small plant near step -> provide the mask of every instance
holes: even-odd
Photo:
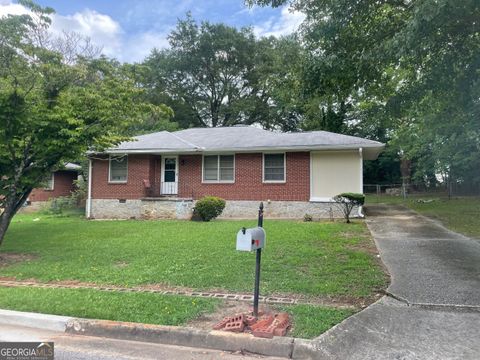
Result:
[[[216,218],[221,215],[225,207],[226,203],[224,199],[217,197],[210,196],[206,196],[198,200],[194,208],[194,217],[199,217],[203,221],[209,221]]]
[[[342,193],[337,195],[333,198],[342,212],[347,223],[350,223],[350,214],[354,207],[363,205],[365,201],[365,195],[358,193]]]

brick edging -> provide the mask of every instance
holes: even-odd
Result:
[[[163,295],[175,295],[193,297],[209,298],[236,301],[253,302],[253,295],[249,295],[236,293],[220,293],[200,291],[171,290],[155,289],[148,289],[135,287],[129,288],[116,286],[76,284],[64,284],[46,283],[30,282],[26,281],[0,280],[0,287],[20,287],[72,289],[89,289],[105,291],[118,292],[156,293]],[[317,305],[347,309],[355,309],[355,306],[326,304],[319,302],[309,301],[301,299],[284,297],[274,297],[260,296],[259,302],[265,304],[272,304],[295,305],[299,304],[306,305]]]

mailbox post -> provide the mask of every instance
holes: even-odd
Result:
[[[256,264],[255,273],[254,296],[254,316],[258,317],[259,288],[260,280],[260,275],[261,255],[262,249],[265,245],[266,237],[263,227],[263,203],[260,203],[258,215],[258,227],[249,229],[243,228],[237,233],[237,240],[236,249],[242,251],[256,251]]]
[[[256,262],[255,277],[254,298],[254,302],[253,306],[254,310],[254,317],[258,317],[259,290],[260,278],[260,272],[261,258],[262,248],[258,248],[256,251]],[[263,229],[263,202],[261,202],[259,207],[258,218],[258,227]]]

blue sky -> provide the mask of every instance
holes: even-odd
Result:
[[[163,48],[168,46],[167,35],[175,26],[177,19],[185,16],[186,12],[190,11],[195,19],[216,22],[223,22],[236,27],[251,26],[257,36],[273,35],[278,36],[288,34],[295,30],[303,19],[303,15],[299,13],[293,13],[286,7],[274,9],[267,7],[259,7],[249,8],[245,6],[242,0],[120,0],[82,0],[73,1],[59,0],[37,0],[38,4],[51,6],[57,12],[53,19],[52,32],[59,33],[63,30],[74,31],[90,37],[95,44],[102,47],[105,54],[128,62],[141,61],[150,51],[154,47]],[[25,9],[12,0],[0,0],[0,15],[25,13]]]

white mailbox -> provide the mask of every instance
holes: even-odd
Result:
[[[237,234],[236,250],[245,251],[251,251],[263,248],[265,247],[266,235],[265,230],[259,226],[255,228],[247,228],[249,229],[244,228],[240,230]]]

